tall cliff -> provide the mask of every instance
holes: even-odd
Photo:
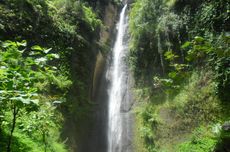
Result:
[[[117,19],[117,13],[119,9],[118,5],[117,5],[112,2],[108,2],[102,9],[102,19],[103,27],[100,29],[99,36],[94,38],[90,45],[86,50],[93,52],[88,58],[87,61],[80,61],[90,65],[84,68],[89,72],[81,78],[83,79],[87,78],[83,85],[85,88],[78,88],[82,84],[75,83],[69,94],[69,101],[72,102],[71,112],[67,108],[65,112],[66,114],[66,118],[64,127],[63,132],[63,139],[67,139],[67,144],[71,147],[72,151],[84,152],[87,151],[92,151],[96,150],[101,152],[106,150],[106,137],[105,133],[106,127],[106,105],[105,100],[103,101],[97,100],[100,98],[108,98],[106,97],[100,97],[105,95],[103,88],[106,87],[100,85],[103,80],[104,67],[105,67],[108,54],[111,53],[111,47],[113,43],[114,36],[116,32],[115,24]],[[72,57],[71,66],[73,79],[79,79],[79,73],[77,73],[79,66],[76,64],[81,60],[77,54],[73,54]],[[81,98],[83,94],[79,94],[79,89],[82,89],[82,92],[84,92],[84,98]]]
[[[62,138],[69,146],[72,151],[84,151],[83,149],[87,147],[87,143],[92,133],[96,119],[94,116],[98,109],[98,101],[96,100],[98,95],[98,88],[105,63],[105,59],[110,50],[115,32],[115,25],[117,18],[118,5],[115,1],[99,0],[92,1],[86,0],[43,0],[39,1],[35,0],[8,0],[4,1],[0,1],[0,41],[9,40],[18,41],[27,40],[28,44],[24,56],[27,56],[30,52],[29,48],[34,45],[40,45],[46,48],[52,48],[52,53],[57,53],[60,57],[57,61],[48,63],[56,66],[57,70],[56,71],[69,79],[73,82],[67,94],[62,94],[63,102],[56,111],[59,114],[58,110],[61,111],[64,117],[64,125],[60,124],[55,124],[58,126],[63,126],[61,134]],[[45,94],[49,96],[53,95],[46,92]],[[52,92],[58,91],[53,88]]]

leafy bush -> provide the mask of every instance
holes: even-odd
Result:
[[[214,151],[215,147],[218,142],[218,137],[215,136],[210,130],[205,127],[198,127],[193,133],[191,138],[189,142],[186,142],[180,145],[179,144],[178,152],[209,152]]]
[[[228,119],[227,117],[229,109],[230,76],[229,69],[229,29],[228,25],[229,19],[229,6],[225,0],[219,1],[212,0],[208,1],[202,1],[190,0],[186,1],[176,0],[166,0],[162,1],[156,0],[135,0],[131,7],[129,26],[130,34],[130,64],[134,74],[138,90],[143,90],[144,96],[140,96],[137,100],[146,102],[146,108],[143,109],[142,121],[143,120],[142,129],[144,136],[154,142],[145,142],[147,151],[175,151],[175,145],[179,143],[190,135],[192,130],[198,126]],[[211,151],[215,148],[217,141],[221,141],[221,139],[212,138],[212,134],[207,127],[203,127],[205,133],[194,133],[194,141],[187,142],[181,145],[180,151]],[[150,118],[161,118],[155,119],[158,127],[152,128],[151,123],[147,120],[153,120]],[[144,90],[148,87],[148,91]]]
[[[101,20],[97,18],[95,13],[93,12],[91,8],[84,6],[83,5],[84,18],[86,22],[90,25],[92,31],[94,31],[101,26],[102,26],[102,24]]]
[[[1,96],[0,100],[1,104],[1,118],[0,122],[1,126],[0,130],[6,131],[7,125],[9,125],[9,137],[6,151],[11,151],[11,147],[13,138],[13,134],[17,126],[18,119],[26,117],[25,114],[29,115],[33,113],[37,114],[40,110],[41,107],[43,113],[45,109],[40,106],[45,103],[40,103],[39,93],[36,84],[44,82],[47,78],[47,75],[53,74],[53,79],[57,82],[57,88],[59,87],[63,90],[67,90],[71,83],[68,79],[59,76],[55,79],[54,74],[59,74],[55,71],[50,69],[55,68],[47,64],[48,60],[53,60],[59,57],[57,54],[52,54],[48,52],[52,49],[45,49],[38,46],[33,46],[28,56],[25,55],[26,45],[27,47],[26,41],[18,42],[7,41],[2,43],[0,49],[0,69],[1,73],[0,82],[0,92]],[[28,126],[25,128],[22,126],[23,122],[22,120],[20,127],[30,132],[32,131],[41,130],[42,139],[45,145],[46,150],[47,141],[46,137],[48,132],[47,129],[55,127],[47,124],[53,123],[54,126],[53,120],[46,120],[51,118],[55,112],[47,109],[45,114],[49,114],[46,119],[36,119],[36,122],[41,124],[40,128],[38,124],[32,127],[39,127],[39,128],[35,130],[31,130],[31,127]],[[39,117],[42,117],[42,114],[39,114]],[[52,81],[48,82],[52,84]]]
[[[229,36],[221,35],[217,40],[215,44],[211,46],[211,42],[208,41],[201,37],[195,37],[193,41],[191,42],[187,42],[182,46],[185,50],[185,48],[189,49],[189,51],[187,51],[187,55],[186,59],[191,63],[196,65],[195,66],[203,65],[205,64],[212,67],[212,69],[214,72],[215,76],[215,80],[217,83],[217,92],[222,100],[227,101],[229,96],[228,92],[230,91],[230,69],[228,65],[226,64],[228,64],[230,60],[230,56],[229,52],[230,52],[229,48],[230,40],[229,42],[230,37]]]

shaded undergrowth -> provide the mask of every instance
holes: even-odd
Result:
[[[158,94],[150,93],[148,89],[136,89],[136,98],[140,105],[136,107],[137,119],[137,128],[136,132],[142,137],[138,139],[137,145],[143,142],[145,146],[141,149],[152,152],[156,151],[173,152],[171,151],[186,152],[204,152],[217,150],[226,147],[226,143],[229,139],[228,133],[223,134],[222,126],[230,117],[228,108],[229,106],[226,102],[222,102],[217,96],[215,90],[216,84],[213,80],[213,73],[207,70],[202,70],[202,72],[198,71],[193,71],[191,76],[181,89],[177,95],[170,97],[165,94],[160,94],[165,98],[160,99]],[[222,144],[224,140],[225,144]]]

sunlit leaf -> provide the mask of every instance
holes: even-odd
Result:
[[[37,45],[34,46],[32,46],[31,49],[33,50],[37,50],[42,51],[44,49]]]
[[[204,41],[204,38],[199,36],[196,36],[194,40],[196,40],[194,41],[199,43]]]
[[[10,98],[10,100],[15,101],[19,101],[25,104],[30,104],[31,100],[27,98],[26,99],[20,96],[18,97],[14,97]]]
[[[47,58],[43,57],[37,59],[34,61],[38,64],[45,64],[47,62]]]
[[[6,41],[2,43],[2,47],[5,48],[12,46],[15,46],[16,48],[17,44],[16,43],[9,40]]]
[[[49,54],[45,56],[49,59],[54,59],[52,58],[56,59],[59,59],[59,55],[57,54]]]
[[[52,51],[52,48],[48,48],[50,49],[45,49],[43,52],[47,54],[51,49]]]
[[[183,49],[184,49],[190,46],[191,44],[192,43],[188,41],[184,43],[181,47]]]
[[[171,72],[167,75],[171,78],[175,78],[177,76],[177,72],[173,71],[175,72]]]
[[[38,105],[39,101],[38,99],[34,99],[32,100],[31,101],[31,102],[37,105]]]
[[[61,101],[54,101],[53,104],[61,104],[63,102]]]
[[[41,55],[41,52],[35,51],[37,52],[32,51],[28,54],[32,56],[35,55]]]
[[[24,40],[21,42],[16,42],[17,46],[25,46],[23,47],[27,46],[27,42],[28,41]]]

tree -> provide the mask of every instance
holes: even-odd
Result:
[[[22,109],[29,113],[33,111],[36,111],[39,107],[38,90],[35,84],[39,82],[44,80],[49,74],[53,74],[55,72],[52,70],[50,70],[50,66],[46,62],[55,58],[59,58],[60,57],[56,54],[47,53],[52,49],[44,49],[39,46],[33,46],[29,52],[30,52],[28,56],[24,57],[24,55],[26,48],[26,41],[18,42],[7,41],[3,42],[0,51],[0,73],[1,77],[0,78],[0,92],[1,96],[0,100],[1,104],[1,112],[0,123],[1,125],[4,117],[4,111],[11,111],[12,118],[11,122],[10,133],[8,142],[7,147],[7,152],[11,152],[11,146],[13,134],[16,125],[17,119],[19,114]]]

